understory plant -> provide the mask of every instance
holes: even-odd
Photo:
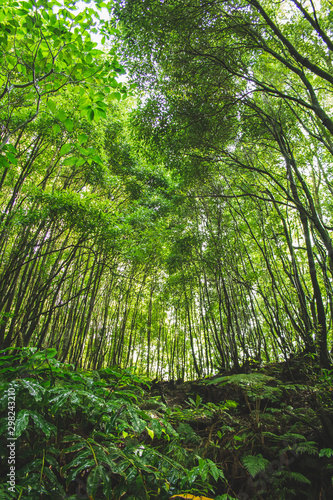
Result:
[[[140,500],[154,498],[165,499],[179,492],[213,494],[216,483],[224,480],[223,472],[210,460],[184,450],[182,435],[173,427],[164,414],[141,409],[145,384],[140,378],[129,371],[116,368],[108,368],[98,371],[75,370],[72,365],[62,363],[56,360],[56,349],[37,350],[33,348],[12,349],[1,351],[0,363],[1,461],[7,465],[8,411],[9,394],[15,394],[15,488],[9,488],[8,478],[4,473],[0,486],[0,497],[4,499],[19,498],[23,500],[48,499],[125,499]]]

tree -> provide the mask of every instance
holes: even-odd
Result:
[[[105,116],[105,104],[106,88],[109,86],[119,93],[122,86],[116,80],[117,73],[124,72],[114,55],[105,58],[104,52],[97,48],[97,43],[91,41],[91,32],[97,32],[97,25],[102,32],[104,23],[98,14],[101,8],[97,2],[94,9],[87,7],[81,12],[77,12],[75,2],[67,1],[63,5],[58,2],[47,2],[43,0],[20,2],[10,2],[3,0],[2,5],[1,21],[2,31],[0,46],[2,61],[0,77],[0,109],[2,126],[1,135],[1,148],[26,125],[35,119],[40,112],[46,112],[45,104],[70,131],[74,124],[62,111],[57,109],[54,99],[60,90],[69,86],[78,89],[80,93],[79,108],[92,119],[96,116]],[[120,99],[120,94],[115,93],[115,97]]]
[[[296,284],[299,300],[299,316],[305,320],[302,336],[310,349],[312,335],[323,366],[329,366],[327,301],[332,301],[326,283],[332,279],[331,215],[318,196],[326,197],[330,190],[329,171],[322,159],[331,157],[332,122],[330,118],[331,104],[325,97],[331,91],[332,71],[329,53],[333,45],[329,35],[330,12],[328,3],[322,2],[320,9],[295,0],[291,0],[278,5],[256,0],[230,2],[219,0],[212,2],[189,2],[185,9],[182,2],[141,2],[129,0],[118,4],[116,11],[123,30],[122,38],[124,57],[131,57],[132,74],[143,90],[153,88],[150,99],[145,98],[139,115],[141,134],[163,149],[168,166],[178,169],[191,187],[193,196],[212,196],[232,200],[236,211],[239,197],[252,197],[269,203],[280,219],[279,235],[287,244],[286,251],[294,263],[289,278]],[[294,247],[296,243],[284,211],[288,209],[288,215],[304,242],[307,264],[306,292],[300,282]],[[326,179],[319,196],[318,186],[323,170]],[[320,150],[318,166],[312,162],[313,152]],[[316,254],[320,254],[325,264],[316,263]],[[236,180],[231,191],[228,176]],[[310,306],[312,321],[307,317]],[[228,167],[228,175],[221,174]],[[259,238],[265,238],[266,229]],[[201,187],[194,181],[199,178]]]

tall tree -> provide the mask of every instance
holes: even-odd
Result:
[[[193,196],[210,196],[232,200],[236,211],[239,198],[249,197],[267,202],[280,218],[279,238],[286,240],[294,265],[290,276],[297,285],[299,300],[299,315],[305,319],[303,336],[309,349],[313,340],[323,366],[329,366],[327,301],[331,301],[330,292],[322,285],[332,279],[333,248],[330,233],[331,215],[318,198],[328,194],[330,189],[329,171],[322,161],[331,157],[333,124],[330,118],[330,101],[326,99],[333,81],[330,53],[332,49],[329,27],[331,15],[329,3],[323,1],[318,8],[309,3],[293,0],[277,4],[254,0],[199,2],[192,0],[187,3],[128,0],[117,4],[116,13],[121,22],[124,57],[130,58],[133,77],[143,90],[153,89],[143,100],[138,115],[141,135],[159,147],[170,167],[176,168],[187,182]],[[300,285],[294,247],[294,236],[282,211],[282,206],[286,208],[303,241],[307,263],[307,292],[312,288],[309,299]],[[325,269],[316,262],[315,253],[325,251]],[[321,175],[319,163],[328,181],[319,194],[318,187]],[[305,300],[309,301],[314,322],[309,321]],[[320,149],[319,162],[313,163],[313,154]],[[271,275],[269,260],[265,256],[265,265]],[[295,324],[296,318],[292,314],[290,320]],[[262,253],[264,244],[258,241]],[[314,245],[311,234],[316,234]]]

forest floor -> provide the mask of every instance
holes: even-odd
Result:
[[[143,377],[115,367],[98,370],[75,370],[73,366],[56,361],[57,351],[51,348],[40,351],[31,348],[0,351],[0,458],[3,466],[0,472],[0,498],[4,500],[77,500],[167,500],[171,499],[214,500],[331,500],[333,496],[333,370],[321,370],[309,356],[299,356],[287,362],[269,364],[262,368],[249,366],[235,373],[230,372],[194,381],[147,381]]]
[[[318,369],[310,356],[300,356],[286,362],[268,364],[264,368],[246,367],[241,374],[232,372],[190,382],[176,381],[154,381],[150,393],[152,401],[160,399],[174,417],[174,425],[178,415],[180,423],[176,429],[184,437],[186,450],[212,460],[223,470],[227,485],[223,484],[219,493],[227,491],[223,498],[236,498],[240,500],[255,499],[263,500],[298,499],[328,500],[333,498],[333,371]],[[191,498],[179,495],[173,498]],[[149,409],[149,399],[144,406]]]

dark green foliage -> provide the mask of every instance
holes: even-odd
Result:
[[[82,498],[103,499],[166,499],[177,493],[189,493],[213,498],[225,495],[235,498],[243,492],[254,500],[275,498],[279,500],[292,498],[295,491],[296,499],[309,500],[320,491],[331,494],[333,442],[329,438],[329,421],[332,410],[330,398],[331,386],[326,383],[332,374],[325,372],[317,378],[315,387],[312,380],[302,384],[283,382],[264,373],[238,374],[190,383],[163,387],[167,404],[162,402],[156,388],[129,371],[115,367],[98,370],[74,370],[74,366],[58,362],[55,349],[38,350],[26,348],[2,351],[0,360],[1,408],[1,458],[6,463],[7,411],[7,390],[16,391],[16,494],[11,496],[4,477],[0,486],[1,498],[44,499]]]
[[[32,349],[2,350],[0,359],[1,379],[1,458],[5,463],[7,452],[6,446],[7,428],[6,416],[7,408],[7,391],[9,387],[15,390],[16,406],[16,479],[17,489],[15,495],[9,494],[4,481],[1,486],[2,498],[21,498],[26,500],[73,498],[80,494],[81,498],[108,499],[118,499],[125,494],[128,499],[168,498],[172,494],[190,487],[194,490],[209,491],[219,479],[223,479],[222,471],[211,461],[200,457],[198,467],[196,457],[183,452],[183,443],[188,440],[181,423],[177,432],[164,415],[139,409],[143,401],[143,381],[128,371],[115,368],[98,371],[75,371],[71,365],[62,364],[56,360],[54,348],[41,351]]]

